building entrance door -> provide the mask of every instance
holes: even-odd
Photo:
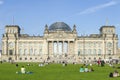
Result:
[[[13,50],[9,50],[9,55],[13,55]]]

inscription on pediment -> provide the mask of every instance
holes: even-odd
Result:
[[[62,38],[63,36],[63,34],[57,34],[56,33],[55,38]]]
[[[56,39],[59,38],[73,38],[73,35],[68,33],[58,32],[56,33],[49,34],[49,36],[48,37],[53,39],[56,38]]]
[[[67,36],[63,34],[55,34],[53,35],[49,35],[50,38],[63,38]]]

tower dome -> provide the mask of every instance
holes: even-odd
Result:
[[[54,23],[49,27],[49,31],[55,31],[59,30],[66,31],[71,31],[71,29],[66,23],[62,22],[56,22]]]

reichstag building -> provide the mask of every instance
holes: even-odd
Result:
[[[99,34],[82,35],[78,35],[77,32],[76,27],[74,24],[72,30],[70,26],[63,22],[55,22],[49,26],[45,25],[43,36],[30,36],[29,34],[25,34],[21,33],[21,28],[17,25],[6,25],[5,28],[5,32],[2,37],[2,60],[10,61],[11,60],[17,62],[55,62],[66,61],[70,63],[75,62],[79,63],[84,62],[89,62],[94,61],[100,59],[104,59],[102,60],[109,59],[120,58],[118,51],[118,37],[116,33],[115,32],[115,26],[111,26],[105,25],[106,26],[101,26],[99,30]]]

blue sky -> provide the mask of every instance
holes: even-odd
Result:
[[[0,0],[0,38],[2,33],[4,33],[4,29],[5,25],[18,25],[22,28],[24,29],[24,33],[31,35],[43,35],[44,27],[47,24],[49,26],[55,22],[59,22],[58,21],[67,23],[72,29],[73,27],[74,23],[75,24],[79,35],[84,34],[88,35],[89,34],[98,34],[99,32],[99,28],[104,25],[106,24],[106,20],[108,20],[108,25],[112,25],[116,26],[116,31],[119,36],[120,34],[120,12],[120,0]]]

